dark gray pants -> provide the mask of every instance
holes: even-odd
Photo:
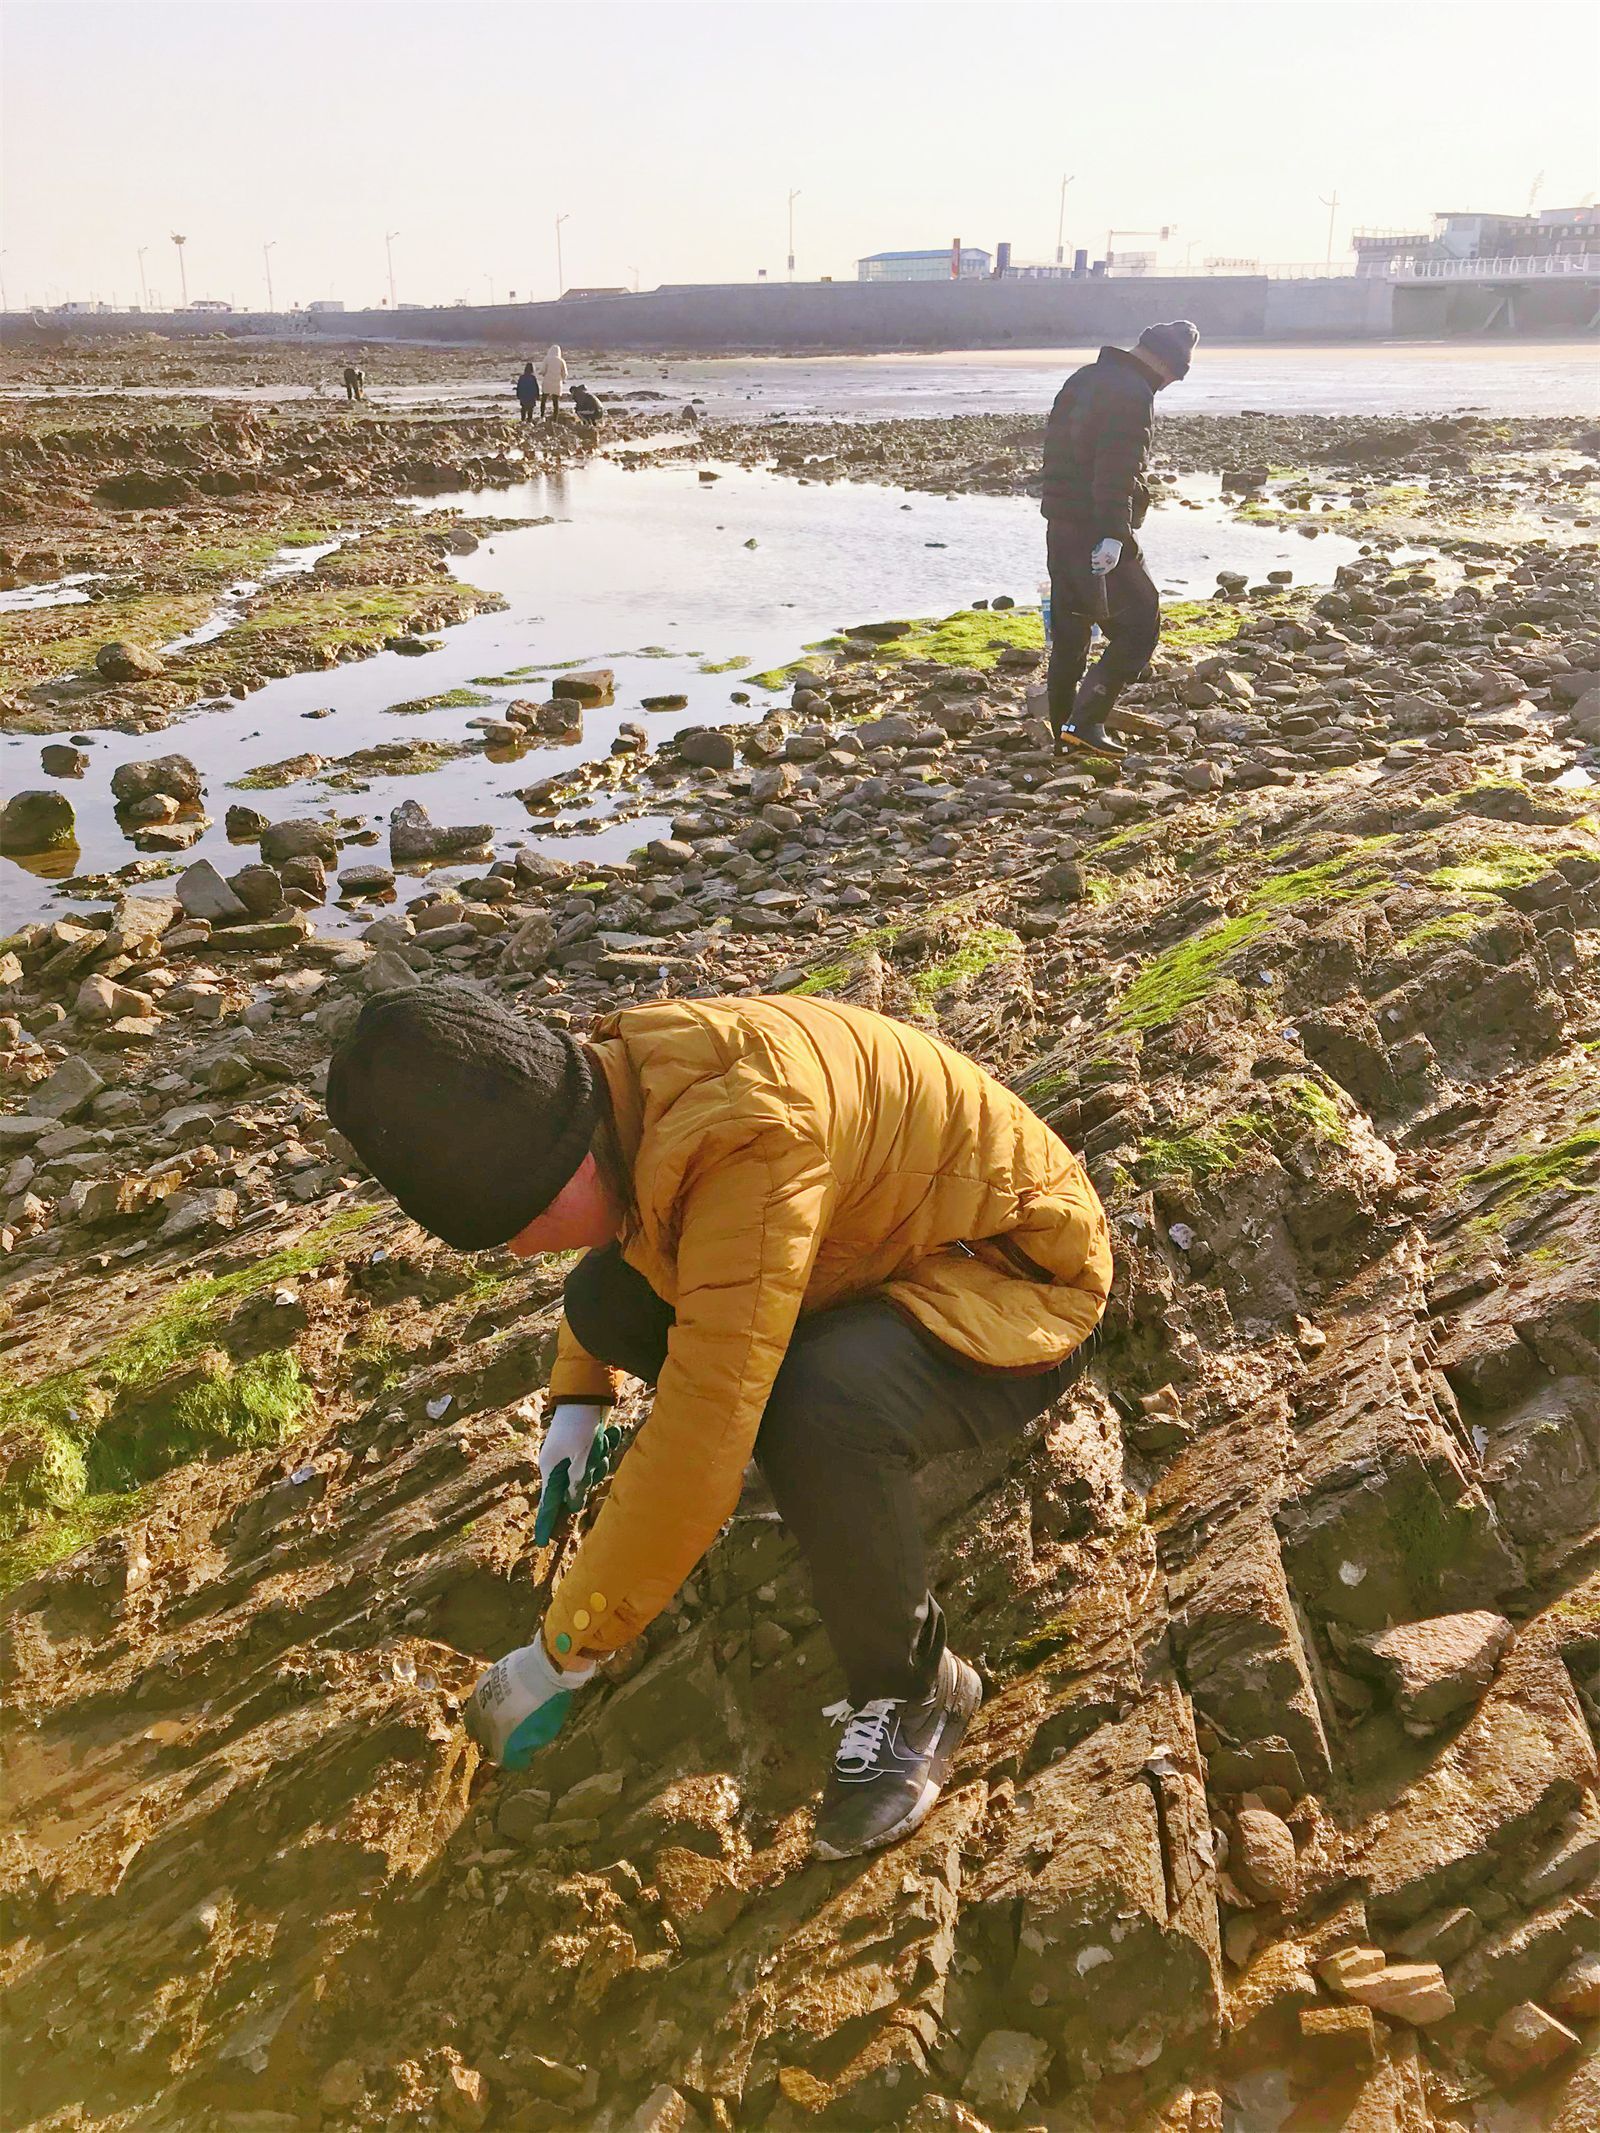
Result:
[[[903,1319],[885,1300],[871,1296],[800,1320],[767,1402],[754,1453],[780,1513],[808,1560],[816,1605],[843,1670],[851,1704],[927,1693],[947,1642],[943,1615],[929,1587],[924,1544],[912,1477],[924,1460],[1010,1438],[1046,1410],[1083,1367],[1087,1345],[1047,1374],[995,1376],[976,1369]],[[612,1246],[587,1254],[565,1281],[567,1323],[590,1354],[653,1386],[664,1363],[675,1314]]]
[[[1051,589],[1052,628],[1048,676],[1048,704],[1051,723],[1057,734],[1072,714],[1081,683],[1086,711],[1098,721],[1127,684],[1137,678],[1154,653],[1160,634],[1160,596],[1147,572],[1136,540],[1124,540],[1119,564],[1104,580],[1108,612],[1101,624],[1107,646],[1085,684],[1084,675],[1092,629],[1087,596],[1093,533],[1073,520],[1047,520],[1047,557]]]

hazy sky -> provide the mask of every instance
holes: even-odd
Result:
[[[1589,4],[1410,4],[1402,0],[923,4],[918,0],[656,0],[656,4],[437,0],[7,0],[0,12],[0,266],[10,303],[137,296],[140,246],[153,300],[177,299],[172,231],[185,233],[189,294],[262,304],[267,240],[278,304],[331,296],[376,303],[387,290],[384,232],[391,231],[401,301],[556,293],[555,215],[561,212],[567,285],[782,276],[788,191],[795,187],[798,275],[852,276],[857,255],[877,249],[1010,239],[1019,258],[1053,258],[1061,176],[1071,173],[1065,240],[1103,252],[1108,229],[1176,225],[1176,253],[1320,261],[1335,187],[1339,250],[1353,225],[1418,227],[1438,207],[1522,211],[1541,173],[1540,206],[1568,205],[1600,184],[1593,99],[1600,16]]]

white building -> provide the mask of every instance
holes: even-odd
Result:
[[[857,280],[864,282],[938,281],[958,278],[952,272],[958,248],[951,246],[937,249],[880,252],[857,260]],[[959,251],[959,279],[986,278],[992,270],[992,255],[983,248],[960,246]]]

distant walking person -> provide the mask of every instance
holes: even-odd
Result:
[[[541,399],[541,383],[531,358],[515,382],[514,391],[519,403],[521,419],[524,423],[533,421],[539,410]]]
[[[364,400],[364,371],[356,365],[346,365],[342,375],[348,403]]]
[[[1134,538],[1151,502],[1144,480],[1157,391],[1187,374],[1199,334],[1192,322],[1181,320],[1149,326],[1132,350],[1109,345],[1065,382],[1052,407],[1044,444],[1042,512],[1046,519],[1052,619],[1047,705],[1058,751],[1065,741],[1117,752],[1103,721],[1123,688],[1141,672],[1157,648],[1160,629],[1159,597]],[[1085,679],[1092,626],[1097,620],[1107,640],[1106,650]]]
[[[545,355],[540,378],[544,411],[547,417],[560,418],[559,402],[568,372],[559,344],[552,344]]]
[[[593,428],[598,428],[604,413],[603,406],[587,387],[577,384],[572,387],[570,395],[574,411],[579,421]]]

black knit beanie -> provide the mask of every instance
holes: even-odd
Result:
[[[592,1142],[600,1106],[586,1053],[566,1031],[515,1015],[484,991],[462,980],[438,979],[370,997],[329,1065],[326,1102],[329,1118],[410,1217],[455,1249],[474,1252],[504,1245],[544,1211],[578,1170]]]
[[[1138,346],[1150,350],[1177,378],[1186,375],[1190,367],[1193,351],[1199,340],[1199,331],[1191,321],[1181,319],[1149,326],[1140,336]]]

